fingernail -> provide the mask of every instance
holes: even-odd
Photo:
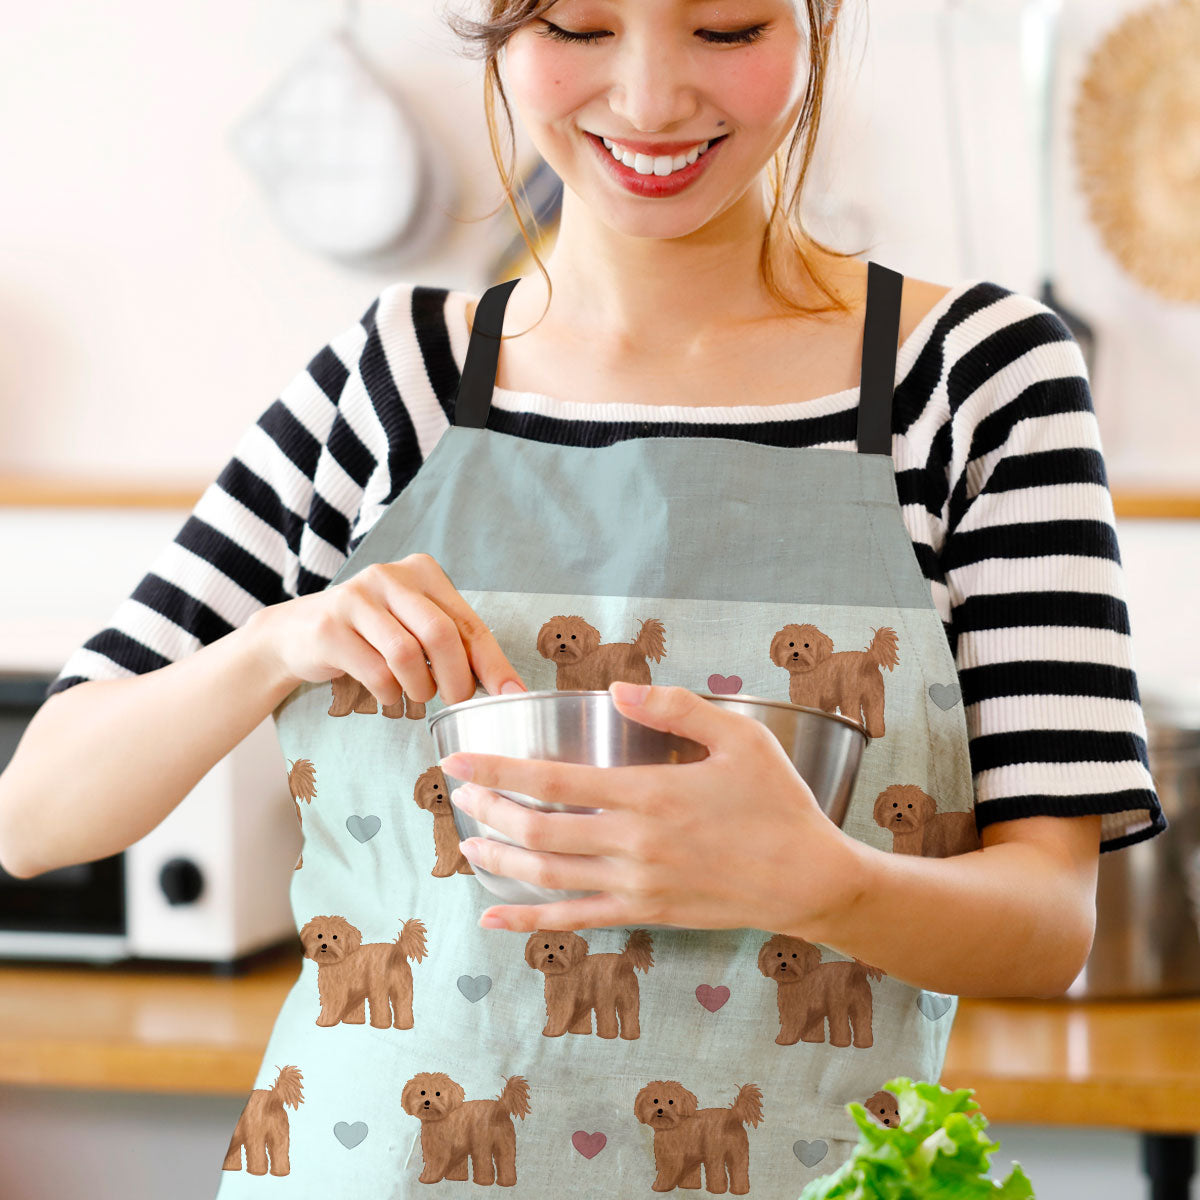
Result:
[[[649,685],[638,685],[623,681],[614,681],[610,686],[616,699],[631,705],[637,705],[644,701],[649,691]]]
[[[513,680],[509,680],[502,685],[500,690],[501,694],[507,694],[523,692],[527,690],[523,685],[518,682]]]
[[[453,777],[460,780],[467,780],[471,778],[473,769],[471,761],[467,758],[460,757],[455,753],[439,760],[438,766]]]

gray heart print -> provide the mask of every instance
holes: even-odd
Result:
[[[492,985],[492,979],[486,975],[481,975],[474,977],[463,975],[457,979],[457,986],[464,996],[473,1003],[476,1002],[489,992]]]
[[[374,814],[363,817],[352,815],[346,819],[346,826],[348,830],[360,843],[364,843],[372,838],[379,831],[381,824],[380,818]]]
[[[928,693],[933,701],[943,710],[947,710],[959,701],[961,697],[961,691],[958,682],[948,684],[933,683],[929,686]]]
[[[362,1142],[368,1132],[368,1127],[365,1122],[357,1121],[352,1125],[340,1120],[335,1125],[333,1131],[338,1140],[348,1149],[352,1149]]]
[[[821,1138],[810,1142],[799,1138],[793,1145],[793,1151],[796,1157],[806,1166],[810,1167],[814,1166],[823,1160],[828,1152],[828,1143]]]

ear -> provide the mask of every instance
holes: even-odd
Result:
[[[582,617],[574,617],[578,631],[578,636],[586,654],[592,654],[600,646],[600,636],[599,631]]]
[[[537,944],[541,939],[539,931],[534,931],[528,938],[525,945],[524,954],[525,960],[529,966],[537,969],[534,956]]]
[[[772,937],[761,946],[758,956],[758,966],[761,973],[766,977],[770,978],[770,972],[769,963],[778,948],[778,944],[777,937]]]
[[[776,633],[772,639],[770,649],[770,657],[772,662],[778,666],[784,666],[784,642],[788,629],[794,627],[786,626]]]
[[[360,949],[362,939],[361,931],[342,916],[337,918],[338,924],[339,939],[346,943],[348,953]]]

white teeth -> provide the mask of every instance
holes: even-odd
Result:
[[[602,138],[603,143],[610,151],[614,158],[643,175],[654,174],[658,176],[666,176],[682,169],[693,162],[710,147],[710,141],[700,143],[689,151],[675,156],[653,156],[621,148],[618,144],[607,138]]]

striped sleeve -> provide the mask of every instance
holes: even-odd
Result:
[[[120,602],[108,625],[75,650],[47,689],[46,697],[88,680],[125,677],[152,671],[189,654],[243,625],[258,609],[324,588],[379,514],[416,471],[422,456],[412,414],[401,396],[397,380],[411,379],[424,441],[434,440],[442,407],[423,367],[420,341],[412,327],[414,312],[445,297],[445,290],[400,283],[387,287],[360,318],[321,349],[241,436],[228,463],[202,495],[171,543],[162,549],[130,596]]]
[[[953,643],[967,719],[978,826],[1029,816],[1103,814],[1100,850],[1110,851],[1150,838],[1168,828],[1150,773],[1113,505],[1083,355],[1061,317],[1036,299],[992,285],[989,300],[948,334],[946,388],[950,414],[945,535],[939,558],[949,594]]]

